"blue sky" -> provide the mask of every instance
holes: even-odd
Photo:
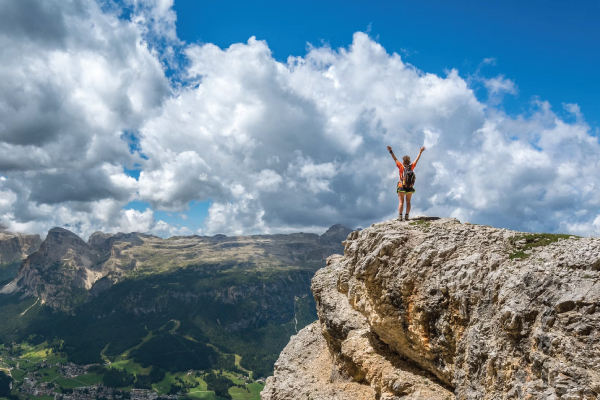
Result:
[[[278,1],[243,1],[239,0],[217,1],[175,0],[174,8],[177,14],[177,35],[188,43],[212,43],[224,49],[234,43],[245,42],[252,36],[267,42],[276,60],[284,61],[290,56],[305,56],[308,43],[318,46],[326,43],[333,48],[348,47],[354,32],[364,31],[383,45],[388,52],[396,52],[407,62],[426,72],[444,75],[447,70],[457,69],[464,79],[478,74],[486,78],[502,74],[517,85],[517,94],[507,95],[499,106],[512,115],[527,113],[534,97],[550,102],[557,114],[566,119],[574,118],[563,110],[562,103],[577,103],[591,127],[600,126],[600,48],[600,2],[592,1],[565,2],[532,0],[527,2],[510,0],[497,2],[483,1],[325,1],[306,0]],[[199,227],[206,216],[208,202],[190,204],[190,223]],[[482,102],[488,94],[482,86],[474,83],[472,87]],[[484,59],[495,59],[493,63],[482,64]],[[166,216],[165,212],[157,214],[157,218]]]
[[[177,228],[186,227],[193,232],[202,228],[202,224],[207,216],[210,205],[210,201],[198,202],[194,201],[189,203],[188,210],[184,212],[153,211],[155,219],[163,221]],[[140,212],[144,212],[148,209],[152,209],[151,205],[147,202],[135,200],[129,203],[126,207],[128,209],[132,209]],[[135,176],[135,172],[131,175]]]
[[[306,42],[319,46],[324,41],[334,48],[349,46],[353,32],[370,30],[370,34],[390,52],[397,52],[407,61],[423,71],[442,75],[445,70],[457,68],[463,78],[476,72],[479,65],[485,58],[496,58],[496,65],[482,68],[482,75],[503,74],[517,84],[518,94],[504,104],[509,112],[525,111],[533,95],[549,101],[558,113],[562,103],[577,103],[591,126],[600,126],[600,22],[600,2],[587,0],[571,2],[530,0],[480,1],[325,1],[306,0],[278,1],[214,1],[174,0],[177,17],[177,33],[184,41],[213,43],[221,47],[245,41],[251,36],[266,40],[276,59],[284,62],[289,55],[302,56],[306,53]]]
[[[44,233],[54,226],[70,227],[85,238],[95,231],[147,232],[162,236],[224,233],[228,235],[286,232],[322,232],[338,222],[354,229],[397,216],[397,169],[385,149],[391,144],[398,154],[415,156],[420,146],[428,147],[418,165],[418,183],[411,213],[454,217],[464,221],[526,231],[565,232],[581,235],[600,235],[600,101],[599,2],[513,1],[293,1],[101,0],[70,2],[60,0],[0,1],[0,76],[4,76],[0,98],[0,221],[14,231]]]

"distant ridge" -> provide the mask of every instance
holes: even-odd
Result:
[[[351,231],[341,226],[334,226],[322,235],[303,233],[230,237],[221,234],[212,237],[180,236],[164,239],[141,233],[94,233],[86,242],[65,228],[52,229],[38,251],[28,257],[14,280],[2,288],[0,296],[0,343],[27,340],[32,337],[37,341],[61,341],[61,349],[70,361],[81,364],[99,363],[119,357],[128,349],[141,344],[149,334],[157,335],[153,341],[128,354],[139,362],[151,362],[155,368],[221,368],[222,357],[207,359],[190,358],[187,352],[173,353],[171,346],[211,346],[224,352],[241,356],[242,367],[254,371],[256,377],[271,375],[276,358],[291,336],[316,319],[316,306],[309,287],[314,273],[325,265],[326,257],[344,252],[343,242]],[[174,320],[178,321],[176,332],[165,336],[159,329]]]
[[[74,233],[64,228],[52,228],[38,250],[26,258],[12,284],[0,289],[0,293],[22,292],[28,295],[41,298],[44,303],[56,309],[70,310],[84,299],[95,296],[120,280],[137,273],[152,273],[160,262],[162,269],[178,268],[195,263],[204,263],[212,259],[218,261],[226,259],[231,263],[247,263],[251,260],[255,264],[275,262],[281,264],[295,265],[299,262],[323,262],[330,255],[343,250],[341,243],[352,230],[336,224],[321,235],[304,233],[284,235],[261,235],[230,237],[220,234],[210,237],[194,236],[178,236],[167,239],[137,232],[110,234],[97,231],[90,236],[87,243]],[[164,256],[172,253],[177,248],[177,256],[163,261]],[[234,249],[248,249],[243,252],[233,252]],[[99,286],[93,286],[100,281]]]

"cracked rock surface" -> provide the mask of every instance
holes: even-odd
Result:
[[[424,219],[411,222],[387,221],[350,234],[345,243],[344,256],[332,256],[313,279],[312,290],[317,302],[319,320],[294,336],[276,363],[274,376],[269,378],[262,395],[263,400],[295,399],[600,399],[600,238],[554,237],[549,244],[530,247],[516,256],[528,240],[535,243],[539,238],[508,230],[461,223],[454,219]]]

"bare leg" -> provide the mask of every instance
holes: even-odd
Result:
[[[405,193],[398,193],[399,204],[398,211],[399,216],[402,216],[403,208],[404,203]]]
[[[406,193],[406,214],[410,214],[411,206],[411,198],[413,193]]]

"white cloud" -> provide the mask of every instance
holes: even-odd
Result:
[[[251,38],[247,44],[236,44],[225,50],[210,44],[189,46],[187,52],[190,59],[189,77],[200,80],[197,87],[184,90],[166,103],[162,114],[143,127],[142,146],[152,159],[168,151],[196,151],[211,168],[223,190],[218,193],[226,200],[213,203],[204,232],[252,232],[263,229],[280,230],[291,226],[304,227],[341,221],[351,226],[364,225],[392,214],[395,208],[393,163],[385,151],[385,144],[392,144],[398,154],[410,153],[414,157],[422,144],[428,147],[416,171],[418,180],[415,202],[416,211],[440,215],[459,215],[470,220],[523,229],[560,230],[562,219],[572,218],[569,206],[575,202],[588,210],[575,218],[590,221],[597,215],[592,192],[600,182],[590,182],[591,171],[577,175],[576,171],[595,160],[600,151],[596,140],[583,120],[571,124],[561,120],[546,103],[535,100],[527,116],[509,117],[491,104],[484,104],[477,100],[466,81],[453,70],[444,77],[424,73],[402,62],[397,55],[388,53],[364,33],[356,33],[351,47],[337,51],[324,47],[313,47],[305,57],[291,57],[287,63],[278,63],[271,56],[266,43]],[[484,81],[492,96],[516,92],[514,81],[501,76]],[[566,156],[561,150],[568,142],[574,151]],[[579,176],[586,191],[572,187]],[[565,190],[556,192],[556,185],[565,185]],[[167,132],[165,126],[177,126]]]
[[[424,141],[424,146],[427,148],[431,148],[431,147],[436,145],[441,133],[438,131],[433,131],[429,129],[424,129],[423,131],[425,136]]]
[[[195,232],[200,235],[209,234],[223,233],[231,235],[239,235],[257,233],[271,233],[271,231],[263,219],[265,212],[260,203],[247,194],[238,198],[234,202],[224,203],[216,202],[212,204],[205,222],[205,227]]]
[[[484,79],[484,86],[488,89],[490,96],[495,96],[506,93],[509,94],[517,94],[517,89],[516,84],[511,80],[504,77],[504,75],[499,75],[496,77],[488,79]]]
[[[149,202],[154,208],[166,210],[183,210],[191,200],[212,195],[211,185],[219,186],[212,176],[211,169],[201,157],[195,151],[183,151],[179,153],[175,153],[169,149],[164,149],[165,151],[154,164],[157,168],[147,171],[141,171],[138,182],[139,186],[139,194],[141,198]]]
[[[210,43],[185,45],[177,39],[172,0],[125,1],[133,10],[131,20],[118,19],[118,8],[102,11],[92,2],[82,2],[85,12],[67,2],[51,1],[45,10],[54,12],[56,24],[43,27],[45,34],[10,21],[12,29],[0,29],[0,91],[0,174],[9,178],[1,186],[0,218],[13,228],[40,232],[54,225],[66,226],[86,236],[95,230],[138,230],[163,235],[185,234],[189,230],[156,220],[153,210],[185,212],[190,201],[212,201],[202,234],[233,234],[319,230],[339,221],[351,227],[364,226],[395,214],[397,170],[385,147],[391,144],[397,154],[415,157],[420,146],[428,147],[416,169],[417,182],[412,214],[455,216],[469,221],[526,230],[593,232],[600,208],[598,167],[600,146],[576,104],[564,104],[566,111],[576,116],[574,123],[561,119],[546,102],[535,99],[523,115],[509,116],[502,111],[502,95],[518,93],[514,81],[503,76],[477,80],[488,89],[489,99],[484,103],[477,99],[470,84],[453,69],[443,76],[427,73],[403,62],[399,55],[389,53],[365,33],[356,33],[349,48],[311,47],[306,55],[276,62],[266,42],[254,39],[222,49]],[[181,50],[189,63],[178,72],[185,85],[168,85],[164,64],[177,68],[174,55]],[[144,211],[122,208],[133,199],[148,202],[152,207]],[[132,168],[136,162],[142,168],[138,181],[127,176],[121,167]],[[136,132],[127,144],[121,137]],[[493,59],[485,59],[482,65],[495,64]],[[36,10],[41,22],[49,19]]]
[[[284,179],[276,172],[270,169],[264,169],[259,173],[254,175],[250,178],[253,180],[254,186],[256,188],[260,191],[267,192],[275,192],[279,190]]]
[[[149,48],[141,25],[118,18],[118,10],[104,11],[93,1],[72,0],[68,1],[49,0],[45,1],[1,2],[0,7],[0,159],[0,172],[9,179],[3,184],[17,196],[10,211],[0,215],[11,227],[44,231],[52,224],[73,226],[81,231],[91,224],[93,203],[108,199],[123,204],[136,195],[137,188],[134,180],[123,174],[123,165],[131,166],[140,159],[137,153],[131,154],[127,143],[119,138],[125,130],[136,130],[160,105],[169,94],[170,86],[155,52]]]

